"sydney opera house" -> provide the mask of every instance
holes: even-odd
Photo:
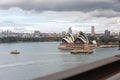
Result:
[[[60,49],[68,50],[79,49],[83,50],[84,49],[93,49],[97,47],[97,44],[95,40],[92,41],[88,39],[88,38],[83,32],[79,32],[78,38],[77,36],[76,38],[70,33],[62,39],[62,43],[60,43],[59,48]]]

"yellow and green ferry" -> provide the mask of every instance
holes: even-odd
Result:
[[[74,54],[79,54],[82,53],[80,54],[85,53],[93,53],[93,50],[73,50],[69,53]]]

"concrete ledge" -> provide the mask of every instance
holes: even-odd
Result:
[[[120,80],[120,73],[117,74],[107,79],[108,80]]]
[[[82,66],[79,66],[75,68],[70,69],[60,72],[59,72],[46,76],[34,79],[35,80],[81,80],[79,79],[84,80],[96,80],[102,76],[102,74],[106,75],[106,72],[108,75],[108,71],[109,73],[111,69],[112,70],[111,72],[115,71],[114,70],[119,71],[120,69],[120,57],[112,57],[110,58],[109,58],[97,61],[92,63],[86,64]],[[95,77],[96,75],[96,79]],[[89,79],[90,78],[92,79]]]

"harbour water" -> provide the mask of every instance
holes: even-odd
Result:
[[[118,49],[118,47],[106,48],[101,48],[95,49],[93,54],[79,54],[73,55],[75,54],[70,54],[70,51],[62,50],[58,50],[59,42],[27,42],[25,43],[4,43],[0,44],[0,80],[31,80],[35,78],[43,76],[57,72],[72,68],[78,66],[80,66],[86,64],[102,59],[114,56],[115,55],[120,53],[120,52]],[[19,54],[10,54],[11,51],[16,49],[21,53]]]

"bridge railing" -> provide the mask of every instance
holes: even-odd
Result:
[[[53,74],[38,78],[34,79],[35,80],[96,80],[110,77],[110,75],[114,75],[115,73],[119,73],[120,71],[120,55],[116,55],[116,56],[101,60],[97,61],[87,64],[86,64],[82,66],[80,66],[70,69],[60,72],[55,73]]]

